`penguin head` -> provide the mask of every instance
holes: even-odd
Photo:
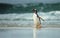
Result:
[[[37,9],[33,9],[31,10],[35,13],[37,13]]]
[[[32,9],[32,11],[37,11],[37,9]]]

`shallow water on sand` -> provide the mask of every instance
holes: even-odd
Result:
[[[33,38],[33,30],[31,29],[0,29],[0,38]],[[37,38],[60,38],[60,29],[40,29],[42,30],[37,30]]]

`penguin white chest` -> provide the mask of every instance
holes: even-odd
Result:
[[[34,24],[36,25],[40,24],[40,21],[36,14],[34,12],[33,16]]]

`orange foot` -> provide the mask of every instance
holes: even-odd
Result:
[[[35,27],[38,29],[41,29],[41,25],[39,25]]]

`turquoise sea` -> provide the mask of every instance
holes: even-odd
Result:
[[[47,4],[39,3],[35,3],[21,4],[9,4],[5,3],[7,4],[1,3],[0,4],[0,27],[13,27],[26,26],[33,26],[34,24],[33,25],[33,20],[32,15],[33,17],[33,13],[32,9],[35,8],[38,10],[38,15],[42,17],[45,21],[41,21],[43,26],[47,26],[45,25],[50,26],[48,25],[53,26],[54,26],[54,25],[59,27],[60,25],[60,10],[59,6],[60,8],[60,3],[52,3],[48,4],[47,2]]]

